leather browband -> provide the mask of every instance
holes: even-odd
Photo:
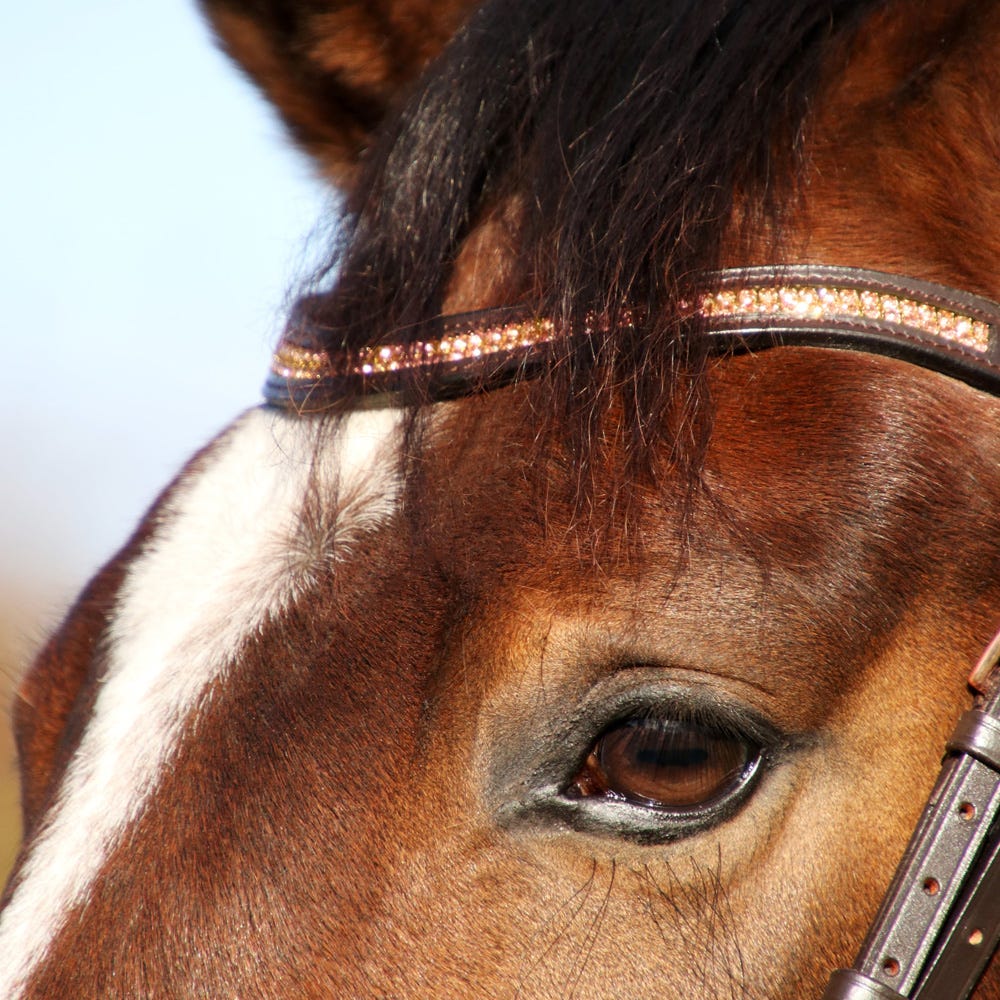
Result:
[[[1000,942],[1000,644],[998,634],[974,670],[969,681],[979,692],[976,707],[962,716],[947,746],[941,773],[852,970],[834,971],[822,1000],[966,1000]],[[710,276],[705,291],[691,307],[722,354],[792,345],[845,349],[890,356],[941,372],[1000,396],[1000,304],[936,284],[869,271],[836,267],[798,266],[728,270]],[[417,389],[417,399],[445,398],[498,387],[540,373],[566,338],[600,336],[600,329],[563,332],[550,322],[507,309],[442,319],[436,338],[410,343],[402,341],[333,356],[321,349],[321,339],[300,314],[294,316],[275,354],[264,394],[268,404],[302,413],[326,410],[345,400],[352,407],[369,395],[390,405]]]
[[[702,318],[719,352],[739,352],[788,345],[839,348],[891,356],[942,372],[988,392],[1000,393],[1000,305],[989,300],[931,283],[864,270],[837,267],[799,266],[778,268],[747,268],[718,272],[706,281],[707,290],[690,309]],[[566,339],[600,336],[600,329],[561,331],[552,321],[507,308],[442,318],[434,337],[410,343],[401,340],[334,355],[323,349],[321,331],[310,325],[303,309],[296,310],[274,355],[263,395],[269,404],[302,413],[324,411],[345,399],[389,393],[406,395],[416,387],[420,398],[446,398],[501,386],[540,374]]]

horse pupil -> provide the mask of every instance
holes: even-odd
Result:
[[[668,768],[688,768],[703,764],[708,760],[709,754],[706,749],[693,747],[679,748],[662,747],[642,749],[637,753],[637,763],[644,766]]]

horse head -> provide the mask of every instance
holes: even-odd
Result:
[[[0,996],[11,998],[87,996],[394,997],[811,997],[857,953],[938,773],[942,748],[967,702],[966,677],[1000,624],[1000,407],[993,354],[1000,300],[1000,6],[987,0],[715,2],[584,0],[464,3],[202,0],[222,42],[277,106],[295,138],[345,193],[344,246],[294,309],[260,408],[245,414],[185,466],[123,548],[88,586],[19,687],[16,715],[26,837],[0,916]],[[975,996],[1000,998],[1000,974],[988,970]],[[952,891],[927,873],[925,896]],[[879,957],[888,984],[905,971]]]

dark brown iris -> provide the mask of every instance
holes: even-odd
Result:
[[[758,757],[759,750],[740,736],[715,731],[692,723],[652,718],[629,720],[612,727],[600,737],[573,783],[572,792],[587,797],[599,795],[675,810],[691,810],[716,801],[740,786]]]

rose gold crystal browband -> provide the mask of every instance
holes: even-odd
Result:
[[[712,288],[695,301],[691,312],[701,316],[720,351],[744,351],[786,345],[829,347],[889,355],[941,371],[983,389],[1000,393],[1000,304],[937,284],[865,270],[837,267],[797,266],[778,268],[747,268],[717,272],[705,286]],[[495,387],[537,374],[554,355],[556,345],[568,338],[594,337],[596,329],[562,331],[549,319],[526,316],[523,310],[497,309],[441,319],[437,337],[409,343],[401,341],[332,354],[321,348],[318,333],[300,314],[294,315],[274,355],[264,394],[269,404],[302,412],[322,411],[335,404],[345,394],[404,393],[419,384],[432,399]]]

